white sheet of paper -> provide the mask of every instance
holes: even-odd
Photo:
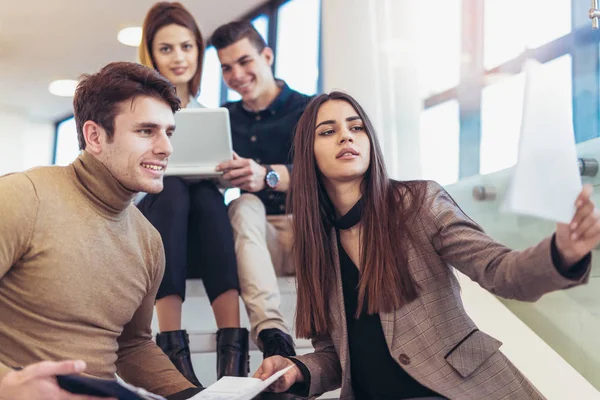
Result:
[[[529,60],[525,66],[526,80],[518,158],[505,198],[502,210],[518,214],[539,217],[558,222],[569,223],[574,215],[575,209],[574,203],[582,188],[577,159],[577,154],[572,119],[572,99],[570,91],[566,87],[554,84],[556,77],[552,75],[550,70],[545,69],[537,62]]]
[[[293,366],[289,366],[274,374],[264,381],[255,378],[233,377],[227,376],[220,379],[218,381],[190,399],[191,400],[250,400],[265,390]]]

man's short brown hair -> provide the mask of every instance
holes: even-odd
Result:
[[[245,38],[247,38],[260,54],[267,45],[264,39],[254,27],[250,21],[244,20],[239,21],[234,21],[221,26],[214,31],[209,41],[210,45],[214,46],[216,50],[220,50],[229,46]]]
[[[83,132],[83,126],[86,121],[93,121],[99,125],[106,131],[108,137],[111,141],[114,134],[114,120],[119,111],[119,103],[142,96],[150,96],[164,101],[171,108],[174,113],[180,109],[181,103],[173,84],[157,72],[140,64],[128,62],[115,62],[107,65],[96,74],[86,74],[82,76],[76,90],[73,102],[74,114],[80,151],[86,148],[86,144]]]

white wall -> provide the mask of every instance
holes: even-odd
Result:
[[[374,124],[383,149],[388,171],[394,179],[415,179],[421,177],[419,127],[422,104],[419,94],[419,79],[417,67],[417,34],[418,6],[416,0],[327,0],[322,2],[322,72],[325,92],[338,89],[353,95],[366,110]]]
[[[12,110],[0,110],[0,176],[10,172],[21,171],[35,166],[44,165],[49,165],[52,160],[52,156],[54,141],[54,123],[41,121],[29,120],[25,114]]]

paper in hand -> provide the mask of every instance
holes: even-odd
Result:
[[[214,384],[210,386],[189,400],[251,400],[270,386],[293,366],[289,366],[272,375],[272,376],[263,381],[257,378],[224,376]]]
[[[574,215],[576,199],[582,189],[581,179],[579,171],[572,119],[572,96],[567,87],[555,84],[555,78],[549,69],[544,69],[538,62],[528,62],[525,67],[526,77],[523,111],[518,158],[501,210],[523,215],[533,216],[564,223],[569,223]]]

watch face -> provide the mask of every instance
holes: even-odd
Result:
[[[278,173],[274,171],[270,171],[266,176],[266,182],[268,186],[272,188],[276,187],[279,182],[279,177]]]

